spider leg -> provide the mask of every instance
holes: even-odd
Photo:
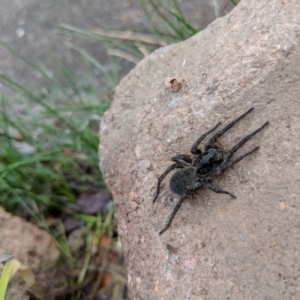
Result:
[[[202,181],[203,186],[208,189],[216,193],[221,193],[230,195],[232,198],[236,199],[236,196],[227,191],[222,190],[219,188],[212,185],[206,181]]]
[[[157,199],[160,189],[161,182],[163,181],[163,180],[167,175],[169,173],[176,168],[182,168],[184,167],[181,163],[175,162],[177,163],[173,164],[167,168],[163,174],[158,178],[157,189],[156,194],[153,200],[153,202],[154,204]]]
[[[236,159],[228,164],[224,167],[221,169],[223,170],[227,169],[231,167],[240,161],[247,156],[251,154],[259,149],[259,146],[256,147],[250,151],[240,156]]]
[[[180,159],[181,160],[188,163],[192,163],[192,158],[188,155],[180,154],[178,155],[177,155],[171,158],[172,161],[180,163]]]
[[[178,202],[174,208],[172,213],[166,225],[159,233],[159,235],[160,235],[166,231],[170,226],[173,219],[180,208],[183,202],[184,201],[187,194],[183,194]]]
[[[205,147],[205,151],[213,145],[217,140],[217,139],[230,129],[239,121],[243,118],[254,109],[253,107],[251,108],[236,119],[231,122],[218,132],[210,139]]]
[[[221,123],[220,121],[215,127],[206,132],[198,138],[198,139],[193,145],[191,149],[191,153],[197,155],[201,154],[201,150],[196,148],[199,146],[198,145],[202,142],[205,137],[216,129]]]
[[[262,126],[251,133],[249,134],[245,137],[238,143],[232,148],[231,148],[225,156],[224,158],[224,162],[227,163],[229,160],[238,149],[243,145],[251,138],[269,124],[269,122],[267,122],[262,125]],[[239,159],[240,160],[243,158]],[[249,152],[248,154],[250,154]]]

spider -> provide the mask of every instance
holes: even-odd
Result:
[[[180,169],[171,176],[170,183],[170,188],[173,193],[180,195],[180,199],[174,208],[165,227],[159,232],[159,236],[166,231],[170,226],[174,217],[180,208],[187,195],[202,186],[216,193],[228,194],[235,200],[236,196],[229,192],[212,185],[209,181],[214,177],[222,173],[233,166],[247,156],[253,153],[259,149],[258,145],[255,148],[231,161],[233,154],[243,145],[256,134],[269,124],[269,122],[264,123],[262,126],[246,136],[241,140],[226,153],[222,153],[216,144],[218,138],[219,138],[254,109],[250,107],[250,109],[221,129],[214,135],[213,135],[205,146],[203,152],[197,148],[204,138],[217,129],[221,125],[221,121],[213,128],[201,135],[196,142],[192,145],[191,152],[194,156],[182,154],[177,155],[171,158],[175,163],[168,167],[162,175],[158,178],[157,189],[153,200],[153,204],[156,201],[160,190],[161,183],[168,173],[169,173],[175,169]]]

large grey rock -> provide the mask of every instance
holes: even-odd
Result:
[[[300,4],[299,0],[283,1],[263,1],[247,0],[240,3],[229,15],[217,20],[206,29],[185,42],[160,49],[141,62],[119,85],[111,108],[106,114],[100,129],[101,145],[100,149],[101,167],[108,185],[114,196],[119,232],[121,236],[128,265],[128,281],[132,299],[299,299],[300,289],[300,160],[299,156],[300,108]],[[170,191],[167,178],[156,203],[152,204],[158,177],[172,163],[168,160],[177,153],[189,153],[192,143],[204,132],[221,120],[225,124],[252,106],[256,109],[235,127],[220,139],[220,144],[226,151],[245,135],[269,120],[271,124],[245,145],[238,153],[244,153],[255,145],[261,145],[260,150],[214,180],[215,184],[235,194],[238,198],[234,201],[228,196],[201,189],[193,196],[188,197],[177,214],[170,228],[161,237],[157,233],[163,228],[178,198]],[[165,83],[166,78],[171,76],[184,80],[185,84],[177,93],[172,92]]]

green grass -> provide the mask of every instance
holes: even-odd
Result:
[[[168,41],[168,43],[177,42],[185,40],[200,31],[190,23],[185,17],[177,1],[176,0],[172,0],[170,7],[164,5],[162,1],[152,0],[144,1],[146,0],[139,0],[142,7],[151,25],[153,31],[158,35],[162,37]],[[159,23],[156,21],[158,16]]]
[[[127,59],[136,63],[136,62],[152,52],[157,48],[163,46],[173,43],[182,41],[197,33],[199,29],[193,26],[185,17],[177,1],[176,0],[172,0],[170,7],[164,5],[162,1],[156,0],[139,0],[141,6],[152,28],[139,31],[135,29],[119,30],[104,30],[100,29],[86,30],[67,24],[61,24],[61,33],[68,35],[76,35],[82,37],[104,41],[108,45],[109,51],[116,48],[120,51],[111,51],[113,55],[116,55]]]
[[[1,143],[0,158],[0,192],[2,196],[0,200],[0,205],[9,211],[15,213],[25,203],[35,204],[36,212],[43,213],[46,209],[55,207],[60,208],[73,201],[77,195],[89,191],[96,191],[100,188],[106,188],[101,174],[98,168],[98,128],[101,117],[108,108],[112,99],[107,99],[107,93],[118,83],[118,78],[115,73],[106,72],[96,60],[82,49],[79,49],[87,63],[87,71],[92,63],[106,76],[107,90],[100,95],[96,87],[93,76],[89,73],[89,81],[79,85],[79,80],[58,61],[54,58],[58,67],[64,78],[61,82],[57,81],[45,67],[32,64],[4,44],[1,45],[10,52],[40,73],[48,82],[48,86],[37,93],[31,91],[20,85],[7,76],[0,74],[0,83],[14,90],[19,96],[15,99],[9,99],[2,94],[0,100],[0,139]],[[18,112],[11,103],[17,103],[23,107],[23,113]],[[116,70],[118,66],[116,60],[111,62],[112,70]]]
[[[0,74],[0,83],[11,89],[17,94],[14,99],[9,98],[3,94],[0,95],[0,140],[1,144],[0,155],[0,205],[8,211],[29,219],[49,233],[52,237],[61,253],[61,265],[71,274],[78,274],[74,276],[67,276],[68,289],[58,299],[84,299],[81,289],[87,284],[87,280],[90,276],[89,265],[97,266],[98,277],[104,276],[106,270],[101,268],[102,264],[107,265],[106,257],[99,261],[98,255],[92,254],[92,246],[95,253],[95,246],[102,253],[112,250],[119,242],[119,238],[113,239],[109,249],[101,249],[101,243],[102,237],[110,238],[114,235],[115,225],[112,218],[113,212],[113,207],[104,215],[91,216],[83,213],[74,213],[74,201],[81,195],[85,193],[95,193],[102,189],[106,189],[98,164],[98,148],[99,142],[98,133],[99,123],[103,114],[110,107],[112,91],[118,82],[119,59],[110,59],[110,71],[108,71],[93,57],[84,50],[74,45],[70,45],[81,54],[86,64],[87,75],[85,80],[74,76],[72,72],[66,69],[58,59],[53,55],[53,59],[60,73],[61,81],[57,80],[52,73],[42,65],[33,64],[6,45],[1,43],[14,56],[40,73],[46,83],[44,87],[37,91],[29,90],[4,74]],[[48,219],[61,214],[80,220],[82,224],[80,230],[83,243],[74,250],[70,248],[70,241],[65,232],[64,225],[58,218],[55,225],[49,223]],[[91,68],[97,68],[102,74],[105,79],[105,86],[100,92],[97,88]],[[120,270],[114,271],[113,278],[118,277],[118,284],[126,285],[126,276],[122,276],[124,267],[120,266],[122,272],[119,276]],[[123,255],[119,252],[120,259]]]

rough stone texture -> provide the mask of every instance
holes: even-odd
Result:
[[[100,151],[101,167],[108,185],[114,196],[116,208],[116,215],[128,265],[129,288],[133,299],[265,299],[299,299],[300,289],[300,177],[299,139],[300,123],[299,103],[300,91],[300,4],[299,0],[283,1],[266,1],[244,0],[229,15],[217,20],[200,33],[185,42],[160,49],[144,60],[119,84],[112,107],[105,116],[100,129],[101,146]],[[225,124],[252,106],[256,109],[219,141],[226,151],[245,135],[269,120],[271,125],[246,144],[238,153],[244,153],[255,145],[261,145],[260,150],[214,180],[214,184],[227,189],[237,196],[237,200],[202,189],[183,203],[170,228],[161,237],[157,233],[163,228],[178,198],[171,193],[166,180],[157,203],[152,205],[158,176],[172,163],[168,159],[178,153],[188,153],[193,142],[204,132],[221,120]],[[164,84],[167,77],[183,78],[186,86],[176,93],[170,91]]]
[[[60,276],[57,268],[53,268],[57,259],[58,259],[59,253],[54,243],[48,234],[44,231],[18,217],[15,217],[0,208],[0,258],[8,256],[11,256],[30,268],[34,272],[37,285],[45,294],[47,299],[53,299],[56,294],[64,289],[63,284],[66,280]],[[14,300],[25,300],[30,298],[26,292],[27,288],[24,282],[19,276],[15,275],[10,282],[7,290],[5,299]],[[0,262],[0,274],[3,268],[3,264]]]

